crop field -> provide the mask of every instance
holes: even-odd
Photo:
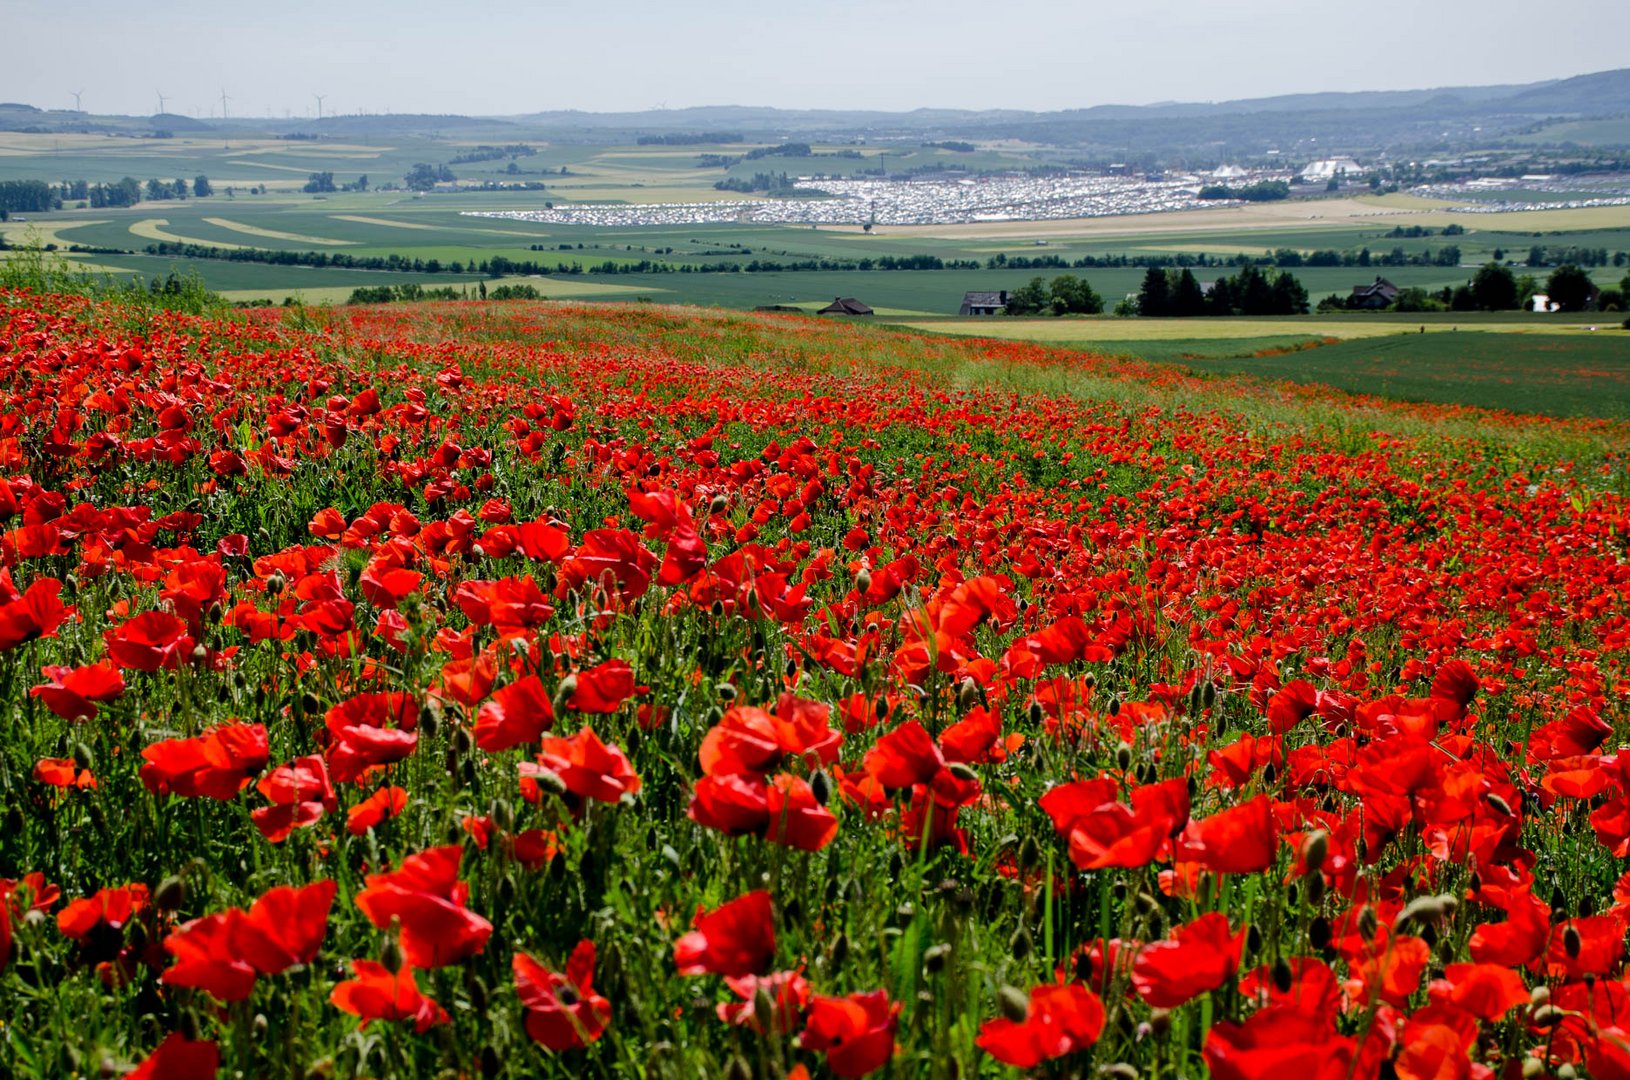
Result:
[[[193,312],[0,289],[0,690],[9,727],[0,753],[0,1051],[7,1075],[256,1076],[1158,1076],[1388,1078],[1617,1075],[1630,1045],[1623,991],[1630,795],[1621,760],[1630,632],[1628,425],[1410,403],[1047,347],[674,307],[470,303]]]

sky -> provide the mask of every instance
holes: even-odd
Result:
[[[831,0],[809,5],[780,5],[771,0],[319,0],[274,0],[249,5],[221,0],[76,0],[71,6],[32,0],[0,0],[0,35],[10,40],[0,70],[0,100],[71,109],[78,90],[86,112],[151,115],[162,92],[168,112],[218,116],[224,91],[231,116],[313,116],[321,93],[324,113],[416,112],[506,115],[554,109],[622,111],[724,104],[829,109],[1004,108],[1043,110],[1164,101],[1217,101],[1289,93],[1523,83],[1630,65],[1630,5],[1620,0],[1581,0],[1552,20],[1534,0],[1373,0],[1365,4],[1290,0],[1051,0]]]

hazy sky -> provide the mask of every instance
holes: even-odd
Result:
[[[0,0],[0,37],[7,39],[0,71],[0,98],[54,108],[72,107],[71,91],[83,90],[86,111],[149,114],[163,91],[169,111],[208,116],[226,90],[232,115],[308,115],[316,108],[312,94],[326,94],[325,112],[421,112],[505,114],[564,108],[604,111],[715,104],[892,109],[927,107],[1049,109],[1169,100],[1204,101],[1322,90],[1393,89],[1532,81],[1630,65],[1630,5],[1620,0],[1584,0],[1554,19],[1534,0],[1373,0],[1363,3],[1310,0],[935,0],[837,0],[794,6],[767,0],[273,0],[246,4],[227,0],[77,0],[67,5],[36,0]]]

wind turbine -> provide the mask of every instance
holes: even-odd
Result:
[[[321,120],[323,116],[323,105],[326,95],[322,94],[313,94],[317,104],[317,119]]]
[[[80,91],[70,92],[75,99],[76,104],[75,109],[76,112],[82,112],[81,103],[81,99],[83,92],[83,88]]]
[[[161,92],[155,91],[158,100],[159,110],[159,114],[162,115],[165,113],[165,103],[167,99]]]
[[[222,114],[222,118],[224,121],[227,117],[227,106],[230,99],[226,94],[223,87],[221,92]]]

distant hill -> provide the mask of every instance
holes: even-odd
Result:
[[[499,117],[422,114],[344,115],[312,120],[238,118],[206,120],[167,114],[161,117],[103,116],[0,102],[0,130],[150,134],[155,130],[184,131],[215,130],[231,136],[269,135],[345,139],[369,138],[544,139],[573,142],[623,142],[647,134],[730,131],[752,140],[1016,139],[1053,146],[1089,159],[1171,164],[1278,152],[1303,158],[1334,153],[1444,153],[1519,138],[1525,147],[1545,146],[1547,123],[1600,119],[1630,114],[1630,68],[1528,84],[1284,95],[1213,103],[1173,102],[1136,106],[1114,104],[1055,111],[919,109],[914,111],[792,110],[732,105],[627,112],[547,111]],[[1592,145],[1616,147],[1611,135]],[[1598,125],[1605,133],[1619,130],[1618,125]]]

